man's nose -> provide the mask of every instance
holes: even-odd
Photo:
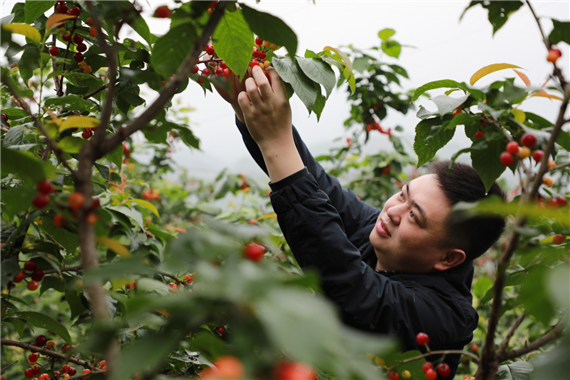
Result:
[[[395,205],[387,209],[387,214],[391,221],[396,226],[400,224],[403,214],[404,216],[406,205],[404,204],[398,204],[400,205]]]

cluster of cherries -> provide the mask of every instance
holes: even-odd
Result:
[[[241,379],[245,377],[245,368],[239,359],[234,356],[227,355],[218,357],[213,363],[216,369],[209,367],[203,370],[199,375],[200,379],[204,380],[225,379]],[[273,379],[278,380],[318,380],[317,375],[311,366],[301,362],[295,362],[283,361],[276,364],[273,370]]]
[[[52,183],[48,180],[44,179],[37,185],[38,194],[33,198],[32,203],[37,209],[44,209],[49,203],[51,199],[50,193],[58,192],[54,188]],[[71,213],[74,218],[77,218],[77,212],[84,205],[85,201],[84,195],[78,192],[73,192],[67,199],[67,205],[58,204],[58,208],[63,208],[68,207],[71,209]],[[93,197],[91,207],[86,217],[86,221],[90,224],[94,224],[98,219],[97,209],[100,207],[100,200]],[[62,227],[66,222],[66,217],[61,213],[57,213],[52,220],[56,227]]]
[[[170,292],[177,292],[179,288],[178,284],[174,282],[172,282],[168,284],[168,288]],[[193,281],[193,275],[191,274],[186,274],[182,282],[187,285],[191,284]]]
[[[369,132],[370,132],[374,130],[378,130],[381,134],[385,134],[391,137],[391,128],[386,130],[381,127],[379,123],[375,121],[370,121],[366,126],[366,131]]]
[[[30,276],[31,280],[27,284],[27,289],[31,291],[35,290],[39,287],[39,283],[44,277],[44,270],[37,268],[37,262],[29,260],[24,263],[23,271],[18,272],[14,277],[13,280],[14,283],[19,283],[23,281],[26,276],[26,272],[31,272]]]
[[[61,39],[66,42],[74,41],[76,51],[73,56],[74,60],[78,63],[79,67],[83,69],[84,73],[89,74],[92,72],[92,68],[85,62],[83,53],[87,50],[87,46],[84,42],[84,37],[77,33],[73,35],[70,31],[64,28],[61,28]],[[56,12],[60,14],[65,14],[73,16],[77,19],[81,13],[81,9],[77,6],[74,6],[68,9],[65,1],[58,0],[56,8]],[[92,18],[90,16],[87,21],[90,27],[89,34],[92,38],[97,36],[97,31],[93,24]],[[54,45],[49,48],[50,55],[54,56],[58,56],[60,51],[57,46]]]
[[[142,197],[147,200],[159,200],[160,198],[160,194],[158,190],[156,189],[147,189],[142,193]]]
[[[49,373],[42,373],[43,370],[41,366],[37,365],[39,357],[38,353],[33,352],[28,355],[28,364],[32,367],[24,370],[24,376],[27,378],[33,378],[33,380],[49,380],[50,378]],[[77,374],[77,369],[66,364],[61,367],[60,371],[54,371],[54,377],[57,379],[67,379]],[[55,350],[56,343],[52,340],[48,340],[43,334],[36,337],[35,343],[31,346],[40,347],[44,347],[49,350]],[[66,354],[74,347],[69,344],[62,344],[61,353]],[[85,369],[82,373],[87,374],[91,372],[89,369]],[[38,379],[33,377],[39,375]],[[89,376],[85,376],[87,379]]]
[[[532,152],[530,148],[534,147],[537,142],[537,138],[531,133],[526,133],[522,135],[521,140],[522,148],[517,141],[510,141],[506,146],[506,150],[500,156],[500,160],[503,165],[508,166],[512,165],[515,161],[515,154],[519,159],[524,159],[532,155],[533,160],[538,163],[542,160],[544,154],[543,150],[537,149]],[[549,161],[549,167],[553,167],[556,165],[554,161]]]
[[[423,364],[422,369],[425,375],[428,380],[435,380],[440,376],[444,378],[449,376],[451,373],[451,369],[448,364],[444,363],[439,363],[435,369],[432,362],[427,361]],[[411,378],[411,373],[407,370],[402,371],[401,374],[393,370],[389,372],[388,376],[390,380],[399,380],[401,375],[402,379],[407,379]],[[429,348],[428,346],[430,338],[426,333],[421,332],[416,335],[416,341],[419,346],[424,346],[429,352]],[[380,365],[384,365],[383,360],[379,358],[375,358],[376,364]]]

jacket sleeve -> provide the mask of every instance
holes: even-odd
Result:
[[[326,296],[338,306],[346,322],[354,326],[382,333],[399,335],[399,330],[410,324],[410,319],[415,315],[412,292],[403,285],[377,273],[368,265],[362,262],[360,252],[349,240],[344,231],[341,218],[327,195],[319,187],[314,177],[308,174],[286,187],[271,194],[271,201],[278,217],[278,221],[286,239],[298,263],[303,270],[316,270],[321,278],[321,286]]]
[[[342,225],[345,233],[350,237],[357,231],[374,221],[379,213],[378,209],[360,200],[352,190],[348,189],[343,189],[339,181],[336,177],[329,175],[319,163],[314,158],[304,143],[295,127],[293,127],[293,135],[296,146],[304,163],[308,170],[315,178],[320,189],[328,195],[331,204],[337,211],[342,221]],[[244,141],[246,147],[253,158],[263,171],[267,174],[267,169],[260,150],[247,129],[246,125],[242,123],[236,118],[236,123]]]

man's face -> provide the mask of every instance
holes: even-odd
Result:
[[[414,179],[403,187],[401,192],[394,195],[386,202],[370,235],[370,240],[378,259],[378,265],[376,269],[402,271],[413,273],[426,273],[431,271],[436,267],[441,270],[438,264],[445,258],[447,251],[439,247],[439,243],[445,236],[445,229],[444,222],[451,209],[451,205],[439,186],[436,175],[429,174]]]

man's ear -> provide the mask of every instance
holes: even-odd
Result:
[[[444,271],[452,268],[459,265],[464,262],[466,258],[466,254],[463,250],[454,248],[455,249],[450,249],[446,250],[445,255],[439,262],[435,264],[433,268],[438,271]]]

